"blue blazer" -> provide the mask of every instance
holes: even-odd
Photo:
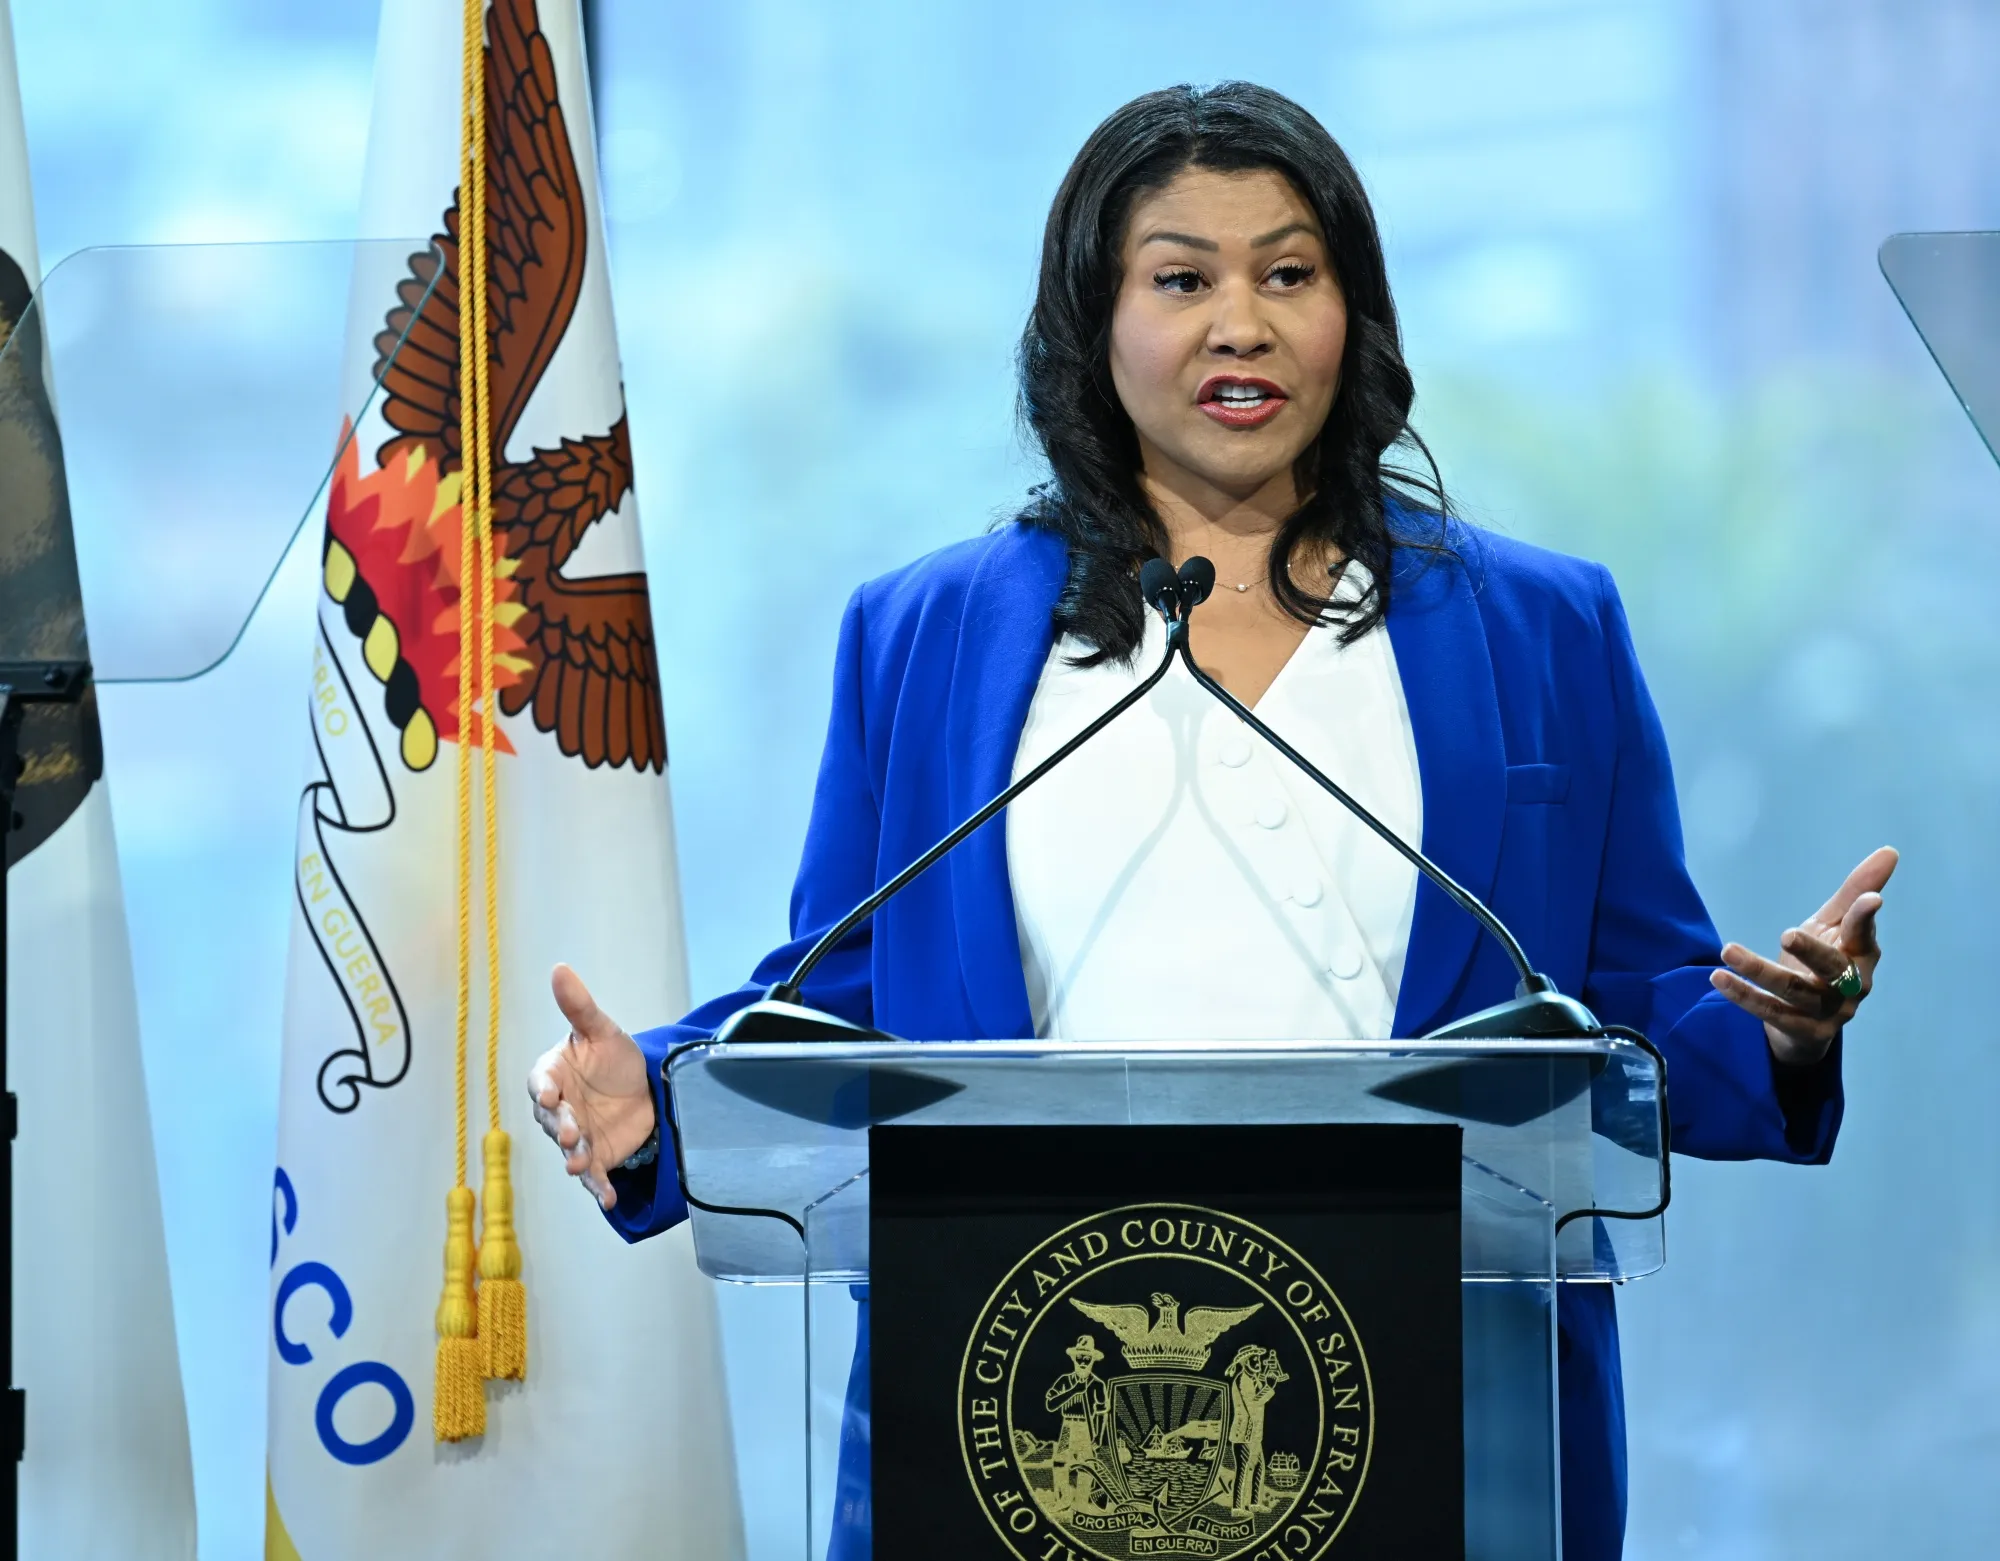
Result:
[[[1623,609],[1606,569],[1470,528],[1457,529],[1455,559],[1399,548],[1387,623],[1414,730],[1423,801],[1423,849],[1458,881],[1489,900],[1540,969],[1606,1020],[1647,1032],[1668,1059],[1675,1151],[1711,1158],[1825,1162],[1843,1112],[1838,1049],[1813,1070],[1778,1069],[1757,1021],[1710,988],[1719,939],[1687,872],[1664,733],[1638,668]],[[1009,782],[1028,708],[1053,640],[1051,613],[1068,574],[1065,546],[1050,534],[1015,524],[935,553],[856,591],[839,634],[831,719],[791,912],[792,940],[761,963],[748,985],[638,1039],[656,1076],[669,1049],[705,1035],[788,973],[819,933]],[[1013,1038],[1034,1033],[1018,946],[1002,821],[996,819],[903,893],[820,965],[805,994],[810,1004],[910,1039]],[[1610,1286],[1561,1286],[1559,1348],[1564,1546],[1571,1561],[1616,1557],[1621,1549],[1626,1486],[1622,1386]],[[1427,881],[1420,883],[1394,1031],[1405,1038],[1513,995],[1514,974],[1502,951]],[[633,1240],[676,1224],[687,1212],[672,1176],[622,1174],[613,1222]],[[865,1458],[844,1458],[845,1510],[866,1524]],[[856,1452],[866,1431],[865,1336],[853,1397]]]

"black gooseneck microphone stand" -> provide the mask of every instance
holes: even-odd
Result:
[[[803,1005],[803,985],[814,968],[851,933],[891,899],[1152,690],[1167,673],[1177,653],[1184,653],[1185,617],[1165,614],[1164,605],[1172,599],[1179,584],[1166,562],[1153,557],[1142,568],[1140,585],[1145,600],[1169,618],[1168,649],[1155,669],[1133,689],[1034,768],[978,809],[829,928],[813,945],[785,981],[772,987],[763,999],[739,1011],[717,1032],[718,1041],[849,1039],[879,1034]]]
[[[851,933],[893,897],[1149,692],[1178,656],[1197,682],[1430,880],[1503,947],[1518,974],[1516,997],[1432,1031],[1425,1039],[1552,1038],[1602,1035],[1605,1029],[1583,1004],[1558,992],[1550,979],[1535,971],[1515,936],[1482,901],[1393,831],[1309,761],[1202,669],[1189,650],[1188,630],[1192,611],[1212,593],[1215,575],[1209,559],[1194,556],[1176,573],[1160,558],[1147,559],[1139,577],[1142,597],[1166,622],[1168,645],[1160,664],[1123,698],[1025,775],[988,802],[857,905],[816,941],[788,978],[730,1020],[718,1037],[732,1040],[850,1038],[871,1032],[803,1005],[803,985],[813,969]]]
[[[1652,1058],[1659,1072],[1657,1107],[1659,1139],[1663,1149],[1659,1200],[1647,1209],[1627,1210],[1588,1206],[1567,1211],[1553,1221],[1557,1234],[1572,1221],[1588,1217],[1641,1221],[1661,1216],[1671,1203],[1671,1122],[1664,1057],[1645,1034],[1621,1025],[1602,1025],[1584,1004],[1560,994],[1549,978],[1535,971],[1518,941],[1490,908],[1382,822],[1281,738],[1200,667],[1193,657],[1184,628],[1193,609],[1210,596],[1216,579],[1212,562],[1199,556],[1186,560],[1178,574],[1174,598],[1183,632],[1173,642],[1194,680],[1425,875],[1503,946],[1519,977],[1515,997],[1429,1032],[1423,1040],[1512,1039],[1546,1040],[1616,1036],[1632,1041]]]
[[[1409,844],[1310,762],[1198,665],[1189,649],[1185,626],[1194,608],[1210,596],[1216,577],[1211,561],[1197,555],[1184,563],[1177,578],[1181,633],[1174,643],[1191,676],[1206,690],[1343,807],[1413,865],[1500,944],[1518,973],[1516,997],[1430,1032],[1424,1039],[1588,1037],[1604,1034],[1603,1026],[1583,1004],[1558,992],[1549,978],[1535,971],[1517,939],[1482,900],[1454,880],[1417,848]]]

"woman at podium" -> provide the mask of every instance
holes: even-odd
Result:
[[[539,1063],[530,1085],[544,1123],[619,1230],[637,1240],[686,1217],[674,1176],[658,1174],[662,1057],[781,982],[816,939],[879,885],[1127,693],[1161,661],[1165,631],[1136,588],[1142,562],[1207,557],[1218,584],[1191,624],[1197,661],[1323,771],[1497,910],[1539,968],[1603,1019],[1646,1032],[1670,1064],[1675,1151],[1720,1159],[1827,1160],[1842,1116],[1840,1033],[1867,995],[1877,959],[1876,916],[1896,855],[1878,850],[1766,954],[1720,940],[1687,873],[1666,747],[1613,583],[1604,568],[1484,532],[1452,518],[1433,462],[1408,420],[1413,394],[1373,213],[1349,159],[1306,110],[1264,88],[1152,92],[1118,110],[1089,137],[1054,198],[1020,360],[1022,406],[1051,472],[1015,520],[860,587],[840,632],[831,719],[785,944],[738,990],[636,1039],[596,1008],[577,976],[559,967],[554,987],[573,1034]],[[803,995],[810,1005],[907,1038],[1413,1037],[1512,995],[1514,970],[1465,914],[1176,667],[1136,705],[855,932],[819,966]],[[1610,1286],[1560,1287],[1563,1545],[1573,1561],[1617,1556],[1626,1486],[1620,1366]],[[835,1555],[866,1529],[866,1477],[850,1468]]]

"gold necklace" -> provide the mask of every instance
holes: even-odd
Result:
[[[1220,582],[1231,586],[1237,593],[1247,593],[1253,585],[1267,583],[1265,580],[1246,582]],[[1289,560],[1286,567],[1287,577],[1296,587],[1296,580],[1292,573]],[[1330,576],[1337,574],[1339,565],[1329,565],[1327,572]]]

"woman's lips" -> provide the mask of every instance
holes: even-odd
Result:
[[[1197,405],[1201,411],[1215,421],[1229,427],[1255,427],[1268,421],[1284,408],[1287,398],[1279,387],[1268,381],[1230,376],[1216,376],[1203,383],[1198,394]]]

